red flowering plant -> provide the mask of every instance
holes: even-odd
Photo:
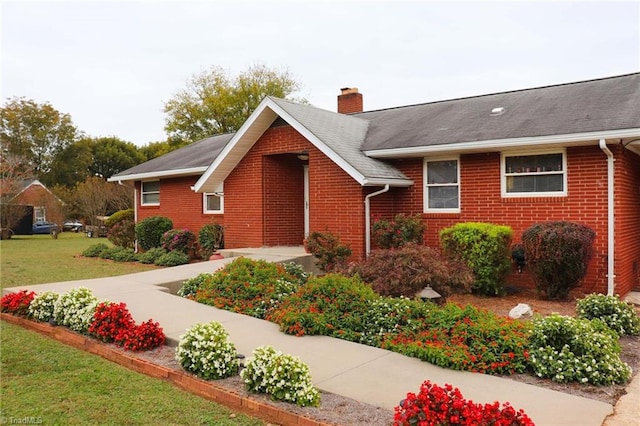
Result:
[[[449,383],[441,387],[426,380],[421,386],[419,394],[408,393],[406,398],[395,408],[394,425],[399,426],[419,425],[424,426],[461,426],[465,425],[472,426],[534,426],[533,422],[521,409],[517,411],[508,403],[500,405],[497,401],[492,404],[478,404],[464,398],[458,388],[453,388]]]
[[[422,327],[411,329],[402,329],[395,333],[386,334],[381,347],[420,359],[445,368],[491,374],[510,374],[526,372],[529,355],[527,349],[531,326],[529,322],[518,322],[469,305],[464,308],[454,304],[448,304],[442,308],[430,310],[422,321]]]
[[[101,302],[96,308],[92,322],[87,331],[100,340],[109,343],[114,342],[121,345],[126,341],[129,332],[135,325],[134,319],[128,310],[125,303]]]
[[[164,344],[166,339],[163,329],[160,327],[158,322],[153,322],[150,318],[149,320],[133,327],[128,331],[126,340],[124,341],[123,346],[125,349],[133,351],[140,351],[151,350]]]
[[[15,293],[8,293],[0,299],[0,311],[10,313],[14,315],[24,317],[28,316],[28,309],[36,294],[36,293],[32,291],[22,290]]]
[[[153,322],[151,319],[137,326],[132,316],[123,302],[119,303],[103,302],[98,305],[91,324],[88,330],[91,335],[104,342],[116,344],[132,351],[140,351],[149,350],[164,344],[166,338],[164,332],[157,322]]]

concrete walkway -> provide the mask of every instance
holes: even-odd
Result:
[[[538,426],[552,425],[600,426],[613,409],[610,404],[575,396],[498,377],[443,369],[422,361],[385,350],[323,336],[294,337],[279,332],[278,326],[269,322],[207,306],[170,294],[166,289],[200,273],[216,271],[234,258],[205,262],[115,277],[46,284],[25,287],[38,292],[50,290],[62,293],[77,286],[87,286],[98,298],[118,302],[125,302],[138,323],[151,318],[162,326],[168,338],[175,344],[183,333],[196,322],[219,321],[226,328],[239,353],[249,356],[257,346],[268,344],[285,353],[298,356],[309,365],[315,386],[322,390],[338,394],[376,406],[392,409],[410,392],[417,392],[421,383],[427,379],[439,385],[447,383],[459,388],[465,397],[476,402],[491,403],[495,401],[508,402],[517,409],[522,407]],[[242,251],[247,257],[278,262],[287,261],[305,255],[297,248],[286,250],[281,249]]]

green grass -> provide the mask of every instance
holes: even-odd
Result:
[[[11,324],[0,322],[0,422],[9,424],[33,418],[33,423],[41,420],[43,424],[128,424],[132,425],[141,424],[262,425],[261,421],[232,411],[215,403],[181,390],[166,382],[130,371],[118,365]],[[2,288],[119,275],[144,271],[156,267],[140,264],[125,264],[94,258],[78,257],[89,246],[102,242],[109,244],[105,238],[88,238],[82,234],[62,233],[56,241],[48,235],[18,236],[0,242],[0,281]]]
[[[58,239],[52,239],[49,235],[15,236],[8,240],[0,240],[0,288],[56,282],[114,276],[145,271],[156,268],[155,266],[136,263],[120,263],[94,258],[85,258],[78,256],[89,246],[99,243],[105,243],[112,246],[106,238],[88,238],[82,233],[65,232],[60,234]]]
[[[160,424],[233,425],[263,425],[262,421],[234,412],[224,407],[176,388],[169,383],[133,372],[96,356],[62,344],[39,334],[5,322],[0,322],[1,395],[0,408],[0,420],[32,418],[41,419],[43,424],[90,424],[137,425]]]

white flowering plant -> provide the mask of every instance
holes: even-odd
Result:
[[[618,296],[599,294],[591,294],[577,301],[576,308],[578,318],[594,319],[598,319],[605,323],[608,327],[615,331],[620,335],[640,335],[640,318],[631,304],[622,300]]]
[[[220,323],[213,321],[208,323],[197,323],[181,336],[176,351],[176,359],[184,369],[206,380],[222,379],[237,374],[238,368],[237,352],[233,343],[229,340],[227,332]]]
[[[529,361],[534,373],[539,377],[548,378],[558,382],[571,382],[586,383],[598,385],[608,385],[627,382],[631,376],[631,368],[620,359],[620,347],[617,333],[609,329],[603,322],[596,320],[578,319],[557,314],[549,316],[535,319],[532,332],[529,340]]]
[[[300,406],[318,406],[320,402],[320,394],[312,384],[309,367],[297,357],[280,352],[269,346],[260,346],[254,350],[253,354],[247,361],[245,367],[240,374],[245,383],[247,390],[258,393],[266,393],[276,400],[294,403]]]
[[[54,306],[60,296],[58,293],[50,291],[46,291],[36,295],[29,306],[28,311],[29,316],[37,321],[44,322],[48,322],[53,318],[54,312]]]
[[[53,318],[58,325],[67,326],[72,330],[81,333],[86,334],[89,327],[92,321],[95,310],[99,302],[90,289],[85,287],[78,287],[70,290],[60,296],[54,305]]]

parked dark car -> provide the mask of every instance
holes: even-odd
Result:
[[[38,222],[33,224],[32,229],[32,234],[50,234],[53,228],[54,229],[58,229],[58,225],[54,223],[46,222]]]
[[[76,220],[69,220],[63,223],[63,231],[68,231],[79,232],[83,230],[83,225],[80,221]]]

